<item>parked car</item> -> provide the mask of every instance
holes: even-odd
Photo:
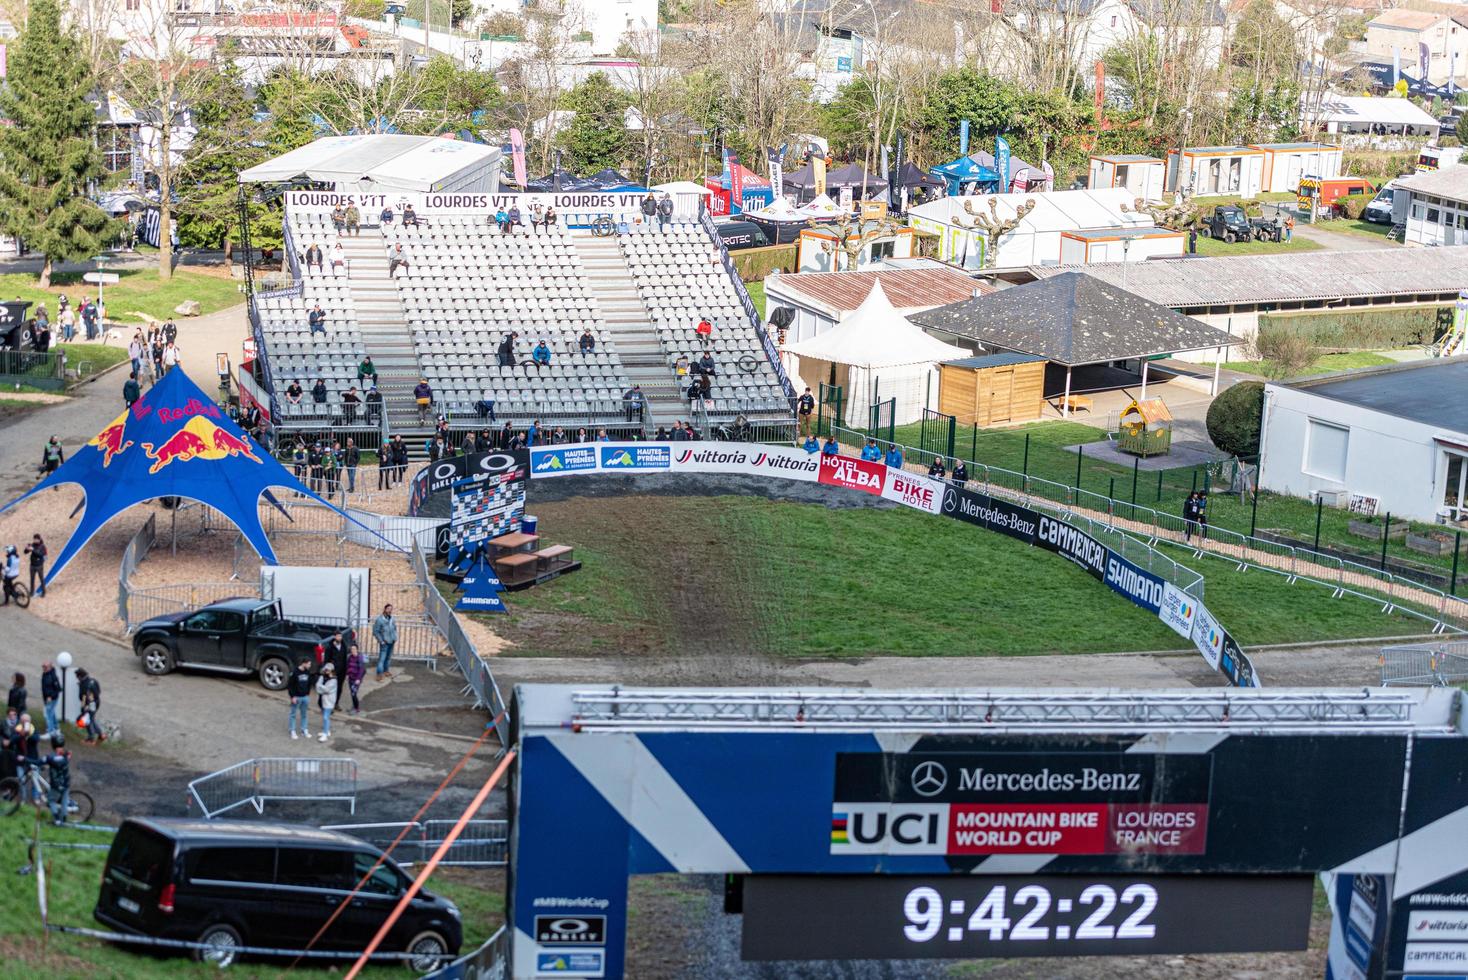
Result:
[[[1377,192],[1372,201],[1368,203],[1362,213],[1362,218],[1368,222],[1389,225],[1393,223],[1394,181],[1385,184]]]
[[[721,239],[730,251],[742,249],[768,246],[771,242],[765,231],[752,222],[735,220],[716,223],[716,229]]]
[[[346,834],[291,824],[130,817],[112,840],[93,917],[108,928],[130,934],[203,943],[210,948],[194,951],[195,958],[223,968],[238,959],[241,946],[293,950],[302,950],[371,869],[370,877],[312,948],[328,951],[359,952],[366,947],[406,891],[411,879],[376,847]],[[407,962],[420,974],[458,953],[462,940],[461,914],[453,902],[423,890],[413,897],[381,946],[384,951],[413,953]]]
[[[1210,215],[1203,217],[1199,226],[1199,233],[1204,237],[1210,237],[1230,243],[1249,240],[1255,234],[1243,208],[1233,205],[1218,205]]]
[[[324,640],[337,628],[333,625],[291,622],[282,615],[280,603],[247,598],[229,598],[191,611],[167,614],[141,623],[132,637],[133,649],[147,674],[163,675],[182,667],[246,676],[257,674],[263,686],[272,691],[284,689],[289,673],[301,656],[316,657]]]

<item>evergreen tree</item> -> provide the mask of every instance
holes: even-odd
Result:
[[[105,177],[101,154],[93,141],[94,109],[86,100],[93,82],[78,39],[62,31],[57,0],[33,0],[18,44],[12,49],[5,86],[0,89],[0,114],[12,124],[0,129],[0,227],[45,257],[39,285],[49,287],[53,262],[80,259],[96,253],[119,229],[87,196],[89,185]]]
[[[585,175],[607,168],[618,168],[624,165],[628,142],[624,115],[629,103],[628,95],[614,86],[606,74],[595,71],[564,96],[562,107],[577,113],[560,136],[560,144],[569,154],[573,167]]]

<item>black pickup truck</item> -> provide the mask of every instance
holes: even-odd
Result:
[[[230,598],[190,611],[163,615],[141,623],[133,637],[133,648],[147,674],[164,675],[178,668],[190,668],[246,676],[257,673],[263,686],[272,691],[282,689],[298,658],[305,656],[315,659],[317,651],[337,626],[293,622],[284,618],[278,602],[247,598]]]

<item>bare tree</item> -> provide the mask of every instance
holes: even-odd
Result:
[[[563,23],[553,19],[537,17],[527,19],[527,35],[519,55],[506,61],[501,70],[507,96],[529,138],[528,146],[535,169],[544,171],[549,168],[555,136],[554,113],[558,105],[572,53],[572,43]]]

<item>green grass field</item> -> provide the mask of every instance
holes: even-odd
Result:
[[[1314,251],[1322,249],[1323,245],[1297,235],[1289,241],[1278,242],[1252,240],[1230,244],[1213,238],[1205,238],[1200,235],[1197,241],[1197,254],[1207,256],[1231,256],[1257,254],[1269,254]]]
[[[1386,237],[1392,225],[1369,222],[1359,219],[1346,219],[1342,218],[1328,222],[1322,226],[1325,230],[1342,232],[1376,239],[1381,246],[1400,244]]]
[[[144,268],[127,268],[116,270],[121,282],[103,287],[108,319],[123,323],[142,323],[142,318],[133,314],[142,313],[161,320],[173,317],[173,309],[185,300],[197,300],[206,314],[244,302],[238,283],[226,276],[179,267],[167,282],[160,280],[155,265]],[[96,297],[97,287],[83,281],[79,272],[53,275],[51,288],[44,290],[38,287],[34,275],[13,273],[0,275],[0,295],[45,305],[54,325],[59,295],[64,293],[75,306],[83,295]]]
[[[10,878],[8,887],[0,891],[0,943],[9,976],[46,977],[50,980],[151,980],[155,978],[200,978],[221,976],[219,969],[181,957],[159,957],[87,938],[45,932],[40,923],[35,876],[15,877],[15,873],[25,862],[35,820],[23,810],[11,818],[0,818],[0,865]],[[49,923],[102,929],[92,916],[105,859],[105,851],[53,849],[47,853]],[[483,943],[503,921],[504,905],[500,889],[480,886],[485,874],[458,869],[446,869],[434,875],[428,888],[454,900],[463,911],[465,952]],[[227,975],[240,980],[263,980],[283,976],[286,962],[243,962],[230,967]],[[111,840],[101,833],[44,827],[44,842],[95,843]],[[385,965],[365,969],[361,976],[377,978],[407,977],[413,974],[405,967]],[[340,963],[334,966],[300,966],[291,973],[305,977],[338,976],[343,969]]]
[[[1103,432],[1095,427],[1057,420],[1001,430],[956,426],[953,451],[967,459],[1054,482],[1131,503],[1133,468],[1084,457],[1078,471],[1076,451],[1065,448],[1106,438]],[[1191,466],[1137,474],[1136,504],[1168,514],[1180,515],[1183,501],[1193,489],[1211,488],[1208,466]],[[1313,546],[1318,510],[1309,500],[1263,492],[1258,496],[1257,529],[1279,529]],[[1360,551],[1357,561],[1367,564],[1379,562],[1381,542],[1349,534],[1350,515],[1343,509],[1324,507],[1320,512],[1320,545]],[[1208,516],[1212,526],[1247,535],[1251,531],[1252,505],[1233,494],[1211,493]],[[1451,555],[1433,557],[1410,550],[1400,538],[1388,543],[1388,557],[1420,563],[1447,576],[1452,566]],[[896,428],[896,442],[947,454],[946,436],[922,448],[920,423]],[[1060,502],[1066,498],[1062,488],[1032,482],[1033,493]],[[1457,594],[1468,588],[1468,563],[1464,563]],[[1017,487],[1018,477],[996,477],[996,481]],[[982,470],[971,467],[970,480],[983,481]],[[1441,527],[1417,523],[1412,527],[1419,532]],[[1026,436],[1030,443],[1026,465]]]
[[[763,281],[745,283],[746,288],[761,318],[765,318],[766,300],[765,289]]]
[[[94,343],[72,343],[61,345],[60,349],[66,351],[68,367],[82,369],[81,378],[89,377],[128,359],[126,347],[115,347]],[[125,371],[120,377],[125,381],[127,376]]]
[[[1374,352],[1360,351],[1320,355],[1310,366],[1300,373],[1301,376],[1333,372],[1366,367],[1382,366],[1397,363],[1393,359]],[[1255,361],[1233,361],[1225,362],[1223,367],[1227,369],[1257,375],[1263,377],[1272,377],[1272,362],[1265,360]]]
[[[984,656],[1184,649],[1185,641],[1082,570],[1048,552],[954,521],[897,509],[842,508],[741,497],[617,497],[535,504],[547,541],[575,545],[583,570],[509,597],[510,614],[491,620],[498,633],[516,645],[509,655],[695,654],[710,658],[754,652],[777,658],[842,657],[877,655]],[[1229,562],[1206,558],[1207,604],[1245,645],[1414,633],[1423,627],[1404,618],[1383,615],[1376,604],[1362,600],[1331,600],[1329,591],[1260,573],[1239,574]]]

